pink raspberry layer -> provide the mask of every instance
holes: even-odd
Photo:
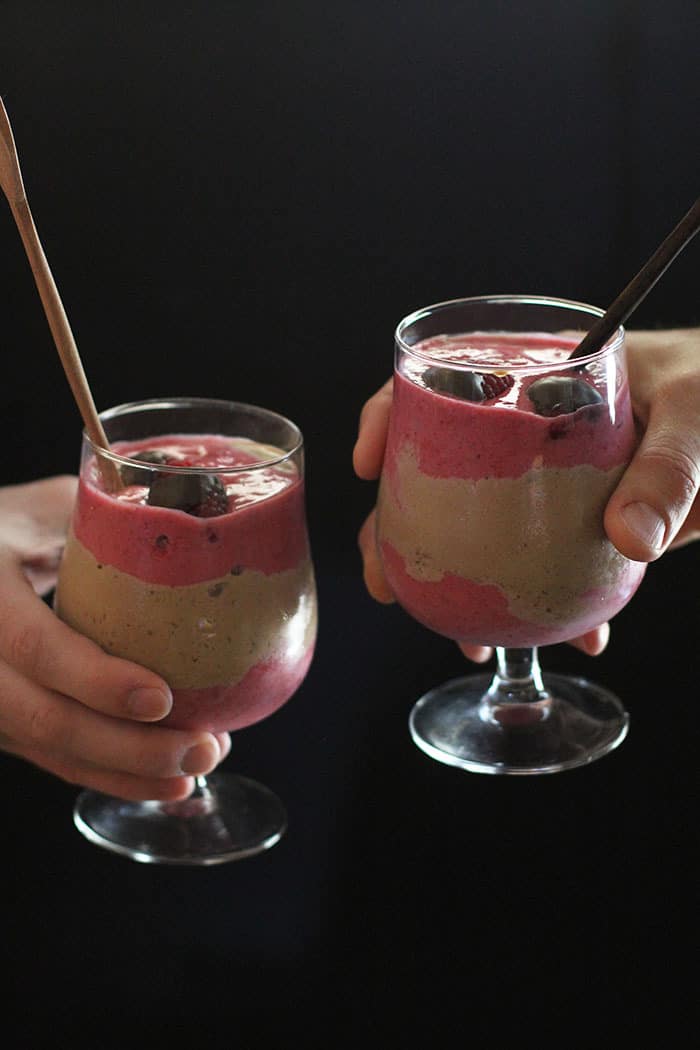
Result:
[[[392,545],[385,541],[382,545],[382,560],[387,580],[402,606],[414,619],[439,634],[457,641],[494,646],[526,647],[555,644],[577,637],[607,621],[627,603],[638,587],[644,572],[644,565],[632,561],[614,591],[599,589],[585,593],[588,610],[586,614],[562,624],[545,625],[528,623],[517,618],[509,612],[504,594],[496,585],[477,583],[448,572],[439,582],[417,581],[406,572],[404,560]]]
[[[407,446],[416,450],[420,472],[435,478],[457,477],[476,480],[486,477],[517,478],[532,468],[536,458],[544,468],[567,468],[585,463],[605,471],[628,461],[636,441],[634,426],[627,389],[618,392],[614,422],[610,419],[605,405],[587,406],[569,415],[549,418],[513,406],[473,403],[435,392],[395,372],[391,428],[386,460],[387,473],[392,477],[397,452]]]
[[[268,717],[286,703],[298,689],[307,674],[314,652],[313,644],[296,659],[278,658],[258,663],[249,670],[241,681],[233,685],[224,684],[201,688],[173,690],[173,708],[170,715],[158,724],[180,729],[193,729],[214,732],[239,730]]]
[[[197,583],[249,569],[268,575],[294,568],[308,553],[303,481],[297,480],[281,491],[260,501],[213,518],[201,518],[176,510],[127,502],[114,498],[82,479],[80,483],[73,524],[76,537],[99,563],[109,565],[145,582],[168,586],[180,586]]]

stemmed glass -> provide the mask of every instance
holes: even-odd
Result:
[[[634,450],[636,439],[627,378],[622,327],[597,354],[572,360],[568,357],[601,311],[586,304],[535,296],[490,296],[444,302],[417,311],[401,321],[396,330],[393,405],[378,502],[377,539],[385,573],[400,604],[417,620],[446,638],[496,647],[497,672],[461,677],[435,687],[414,704],[409,722],[412,738],[430,757],[478,773],[545,774],[592,762],[618,745],[627,734],[628,716],[617,696],[588,679],[540,672],[537,647],[571,639],[605,622],[628,602],[642,579],[645,565],[625,559],[610,543],[603,528],[604,508]]]
[[[216,732],[238,730],[269,716],[292,696],[305,677],[313,655],[317,616],[316,593],[305,515],[303,440],[294,422],[258,406],[210,399],[175,398],[134,402],[100,414],[109,445],[108,451],[83,438],[78,495],[54,598],[57,615],[110,652],[155,670],[172,686],[173,710],[159,725]],[[80,793],[73,812],[76,826],[90,841],[139,861],[197,865],[214,864],[258,853],[277,842],[286,828],[286,810],[277,795],[258,782],[220,770],[196,780],[195,794],[180,802],[129,802],[90,790]]]

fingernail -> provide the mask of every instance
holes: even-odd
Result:
[[[665,522],[653,508],[642,502],[633,502],[622,508],[621,515],[630,531],[645,544],[655,550],[660,549],[663,545],[665,534]]]
[[[221,734],[217,734],[217,739],[220,749],[220,761],[227,757],[231,749],[231,739],[229,733],[223,733]]]
[[[219,759],[219,744],[214,740],[197,744],[190,748],[183,756],[181,763],[181,773],[189,775],[199,775],[207,773],[215,766]]]
[[[491,647],[483,646],[475,649],[471,656],[472,661],[478,663],[484,663],[488,661],[493,654],[493,650]]]
[[[138,718],[146,720],[157,720],[166,716],[172,708],[172,697],[170,693],[156,688],[147,687],[137,689],[131,692],[127,699],[128,708],[131,714]]]
[[[584,636],[584,641],[585,651],[588,655],[595,656],[600,655],[607,645],[610,635],[610,628],[608,624],[604,623],[594,630]]]

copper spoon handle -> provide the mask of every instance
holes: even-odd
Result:
[[[95,406],[70,325],[38,235],[26,196],[12,130],[3,102],[0,97],[0,185],[8,201],[25,249],[54,342],[89,438],[98,447],[108,449],[109,445]],[[120,483],[117,467],[110,460],[102,459],[101,469],[111,483],[110,487],[118,487]]]

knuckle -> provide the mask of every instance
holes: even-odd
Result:
[[[175,743],[168,738],[162,739],[159,733],[154,732],[149,734],[147,729],[146,733],[137,732],[131,735],[131,744],[125,766],[125,771],[132,775],[159,778],[165,778],[173,776],[179,769],[180,751]]]
[[[44,653],[43,633],[40,627],[36,624],[27,623],[27,624],[6,626],[6,640],[5,649],[8,661],[12,666],[31,673],[41,665]]]
[[[64,752],[67,741],[67,732],[65,720],[60,710],[50,705],[41,704],[34,707],[28,714],[27,733],[30,742],[33,746],[44,749],[48,743],[53,753],[60,754]]]
[[[700,478],[700,464],[692,452],[678,445],[672,445],[665,443],[656,443],[645,450],[644,459],[663,479],[663,484],[676,500],[685,504],[694,498]]]

